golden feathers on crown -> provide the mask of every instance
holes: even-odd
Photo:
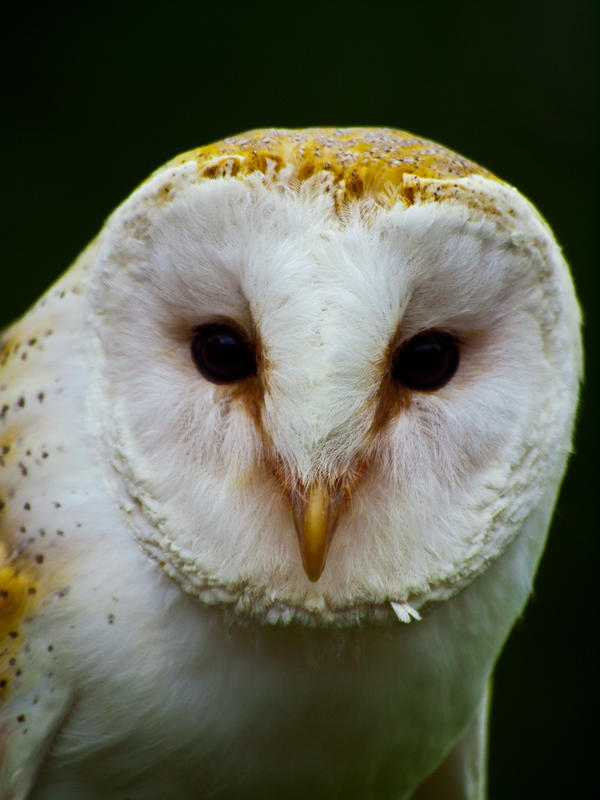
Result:
[[[323,178],[327,190],[334,190],[337,204],[346,205],[356,200],[371,199],[379,205],[389,206],[400,200],[407,206],[414,202],[415,180],[453,181],[472,175],[494,176],[478,165],[438,144],[415,136],[409,133],[385,128],[313,128],[303,130],[263,129],[241,134],[182,154],[167,164],[173,166],[196,160],[200,175],[205,178],[240,177],[260,173],[271,179],[298,188],[311,179]]]

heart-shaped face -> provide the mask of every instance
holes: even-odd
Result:
[[[90,331],[97,344],[90,362],[103,452],[120,503],[141,545],[190,593],[260,616],[342,618],[346,613],[377,614],[393,602],[417,609],[429,600],[448,597],[469,582],[507,547],[563,466],[569,447],[579,368],[578,312],[567,268],[543,220],[519,193],[477,166],[435,144],[396,131],[375,129],[317,129],[304,131],[257,131],[187,153],[159,170],[114,213],[100,236],[86,294]]]

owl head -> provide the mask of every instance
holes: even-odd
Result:
[[[351,620],[388,613],[390,602],[410,616],[426,603],[456,594],[505,550],[537,507],[553,504],[569,449],[580,365],[579,314],[568,270],[548,227],[527,199],[489,172],[434,143],[391,129],[258,130],[186,153],[157,171],[112,215],[87,255],[86,330],[90,368],[89,415],[110,487],[133,535],[165,572],[206,603],[223,603],[266,620]]]

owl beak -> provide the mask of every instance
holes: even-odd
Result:
[[[346,500],[346,491],[328,486],[323,480],[317,480],[308,487],[292,490],[290,495],[293,517],[299,541],[304,570],[310,581],[315,582],[319,579],[325,566],[328,550],[341,512]]]

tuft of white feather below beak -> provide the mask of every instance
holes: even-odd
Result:
[[[304,570],[310,581],[315,582],[319,579],[325,566],[328,550],[347,496],[346,490],[332,487],[323,480],[319,479],[308,486],[294,489],[290,492],[291,508],[298,537]]]

